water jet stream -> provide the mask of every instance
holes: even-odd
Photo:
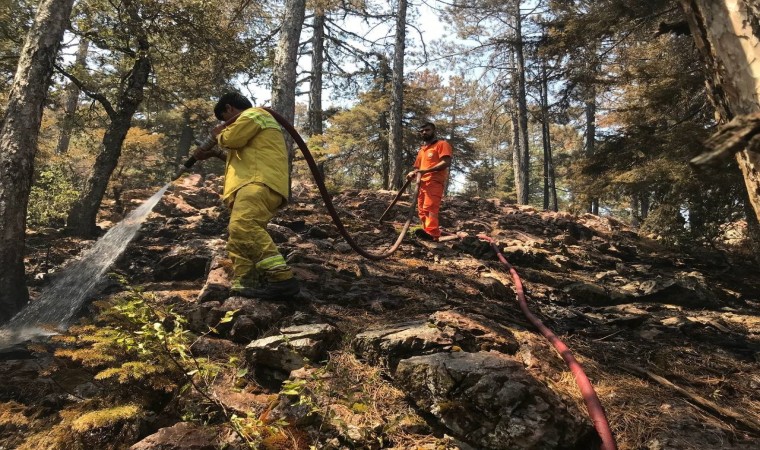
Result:
[[[126,218],[113,227],[90,248],[82,253],[80,258],[68,264],[43,291],[36,300],[31,302],[0,329],[0,349],[5,348],[33,339],[55,334],[55,330],[62,331],[67,329],[72,320],[88,298],[94,294],[99,284],[104,280],[107,271],[121,254],[134,237],[144,221],[170,186],[170,181],[140,206],[128,214]]]

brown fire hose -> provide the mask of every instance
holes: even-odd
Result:
[[[314,159],[305,142],[289,121],[272,109],[264,106],[263,109],[270,113],[277,121],[291,136],[301,151],[311,171],[326,207],[335,225],[338,229],[340,233],[352,249],[365,258],[372,260],[382,260],[392,255],[399,247],[410,226],[413,219],[419,191],[420,181],[420,174],[418,173],[416,179],[417,186],[412,201],[407,220],[404,224],[403,228],[395,242],[387,251],[380,253],[371,253],[361,248],[353,239],[349,234],[342,222],[332,202],[321,174]],[[396,198],[386,212],[393,206],[410,182],[408,179],[404,186],[399,192]]]
[[[393,207],[398,201],[402,195],[405,190],[411,182],[411,178],[407,178],[406,182],[404,184],[400,189],[396,196],[378,220],[378,222],[382,223],[385,217]],[[416,180],[419,186],[419,179]]]

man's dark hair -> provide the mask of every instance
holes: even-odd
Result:
[[[418,126],[418,130],[419,130],[426,127],[431,127],[435,132],[436,128],[436,127],[434,123],[430,122],[425,122]]]
[[[237,92],[230,92],[222,95],[215,106],[214,111],[215,116],[219,121],[223,120],[222,115],[226,109],[226,104],[240,110],[244,110],[253,107],[252,103],[244,96]]]

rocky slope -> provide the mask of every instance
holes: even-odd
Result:
[[[262,428],[278,426],[285,438],[255,440],[261,448],[597,449],[598,441],[573,380],[558,355],[519,313],[508,274],[478,234],[492,236],[524,280],[531,309],[571,347],[594,383],[621,449],[751,449],[760,437],[760,276],[750,260],[727,253],[695,249],[687,253],[673,253],[612,219],[545,212],[482,198],[446,198],[441,218],[443,228],[468,235],[442,244],[407,239],[397,254],[379,263],[366,260],[352,252],[337,233],[312,186],[296,185],[294,202],[274,220],[269,229],[302,283],[302,294],[287,303],[228,297],[229,262],[223,251],[227,213],[218,203],[218,181],[194,176],[167,194],[115,268],[159,305],[169,305],[185,319],[195,358],[236,362],[238,377],[217,376],[206,393],[228,415],[255,417]],[[228,421],[178,413],[193,395],[175,393],[164,401],[142,402],[139,416],[125,414],[65,436],[77,446],[59,447],[51,437],[77,406],[107,396],[114,383],[94,377],[95,371],[56,350],[73,342],[62,339],[1,356],[0,448],[32,448],[44,440],[50,448],[95,448],[172,449],[245,448],[246,442]],[[391,223],[376,223],[394,193],[347,191],[333,198],[354,237],[367,249],[379,252],[391,244],[409,203],[398,205]],[[42,271],[65,261],[82,243],[50,233],[31,236],[30,266]],[[97,305],[124,294],[124,288],[115,284],[99,295]],[[83,312],[83,323],[89,323],[97,307]],[[36,276],[39,290],[44,288],[46,275]],[[152,192],[132,192],[136,202]]]

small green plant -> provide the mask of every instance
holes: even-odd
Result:
[[[138,289],[129,286],[124,279],[119,278],[126,291],[114,304],[106,305],[98,317],[99,325],[87,325],[71,328],[72,333],[57,339],[69,346],[56,350],[56,356],[67,358],[98,370],[94,379],[104,382],[114,382],[123,388],[121,398],[133,398],[136,392],[142,392],[148,404],[152,392],[167,392],[173,400],[183,396],[181,416],[201,423],[225,421],[250,448],[257,448],[266,439],[283,433],[283,422],[264,423],[263,419],[255,417],[240,417],[227,411],[211,392],[216,379],[223,374],[235,382],[247,375],[247,369],[239,367],[239,358],[231,357],[225,362],[194,356],[191,350],[201,337],[213,332],[214,326],[201,336],[195,335],[186,328],[186,319],[169,307],[158,307],[152,297]],[[97,410],[83,415],[72,423],[73,431],[81,431],[102,421],[117,420],[122,416],[139,414],[140,407],[131,403],[111,408]],[[217,325],[232,321],[237,311],[228,311]],[[198,395],[185,395],[192,392]]]

